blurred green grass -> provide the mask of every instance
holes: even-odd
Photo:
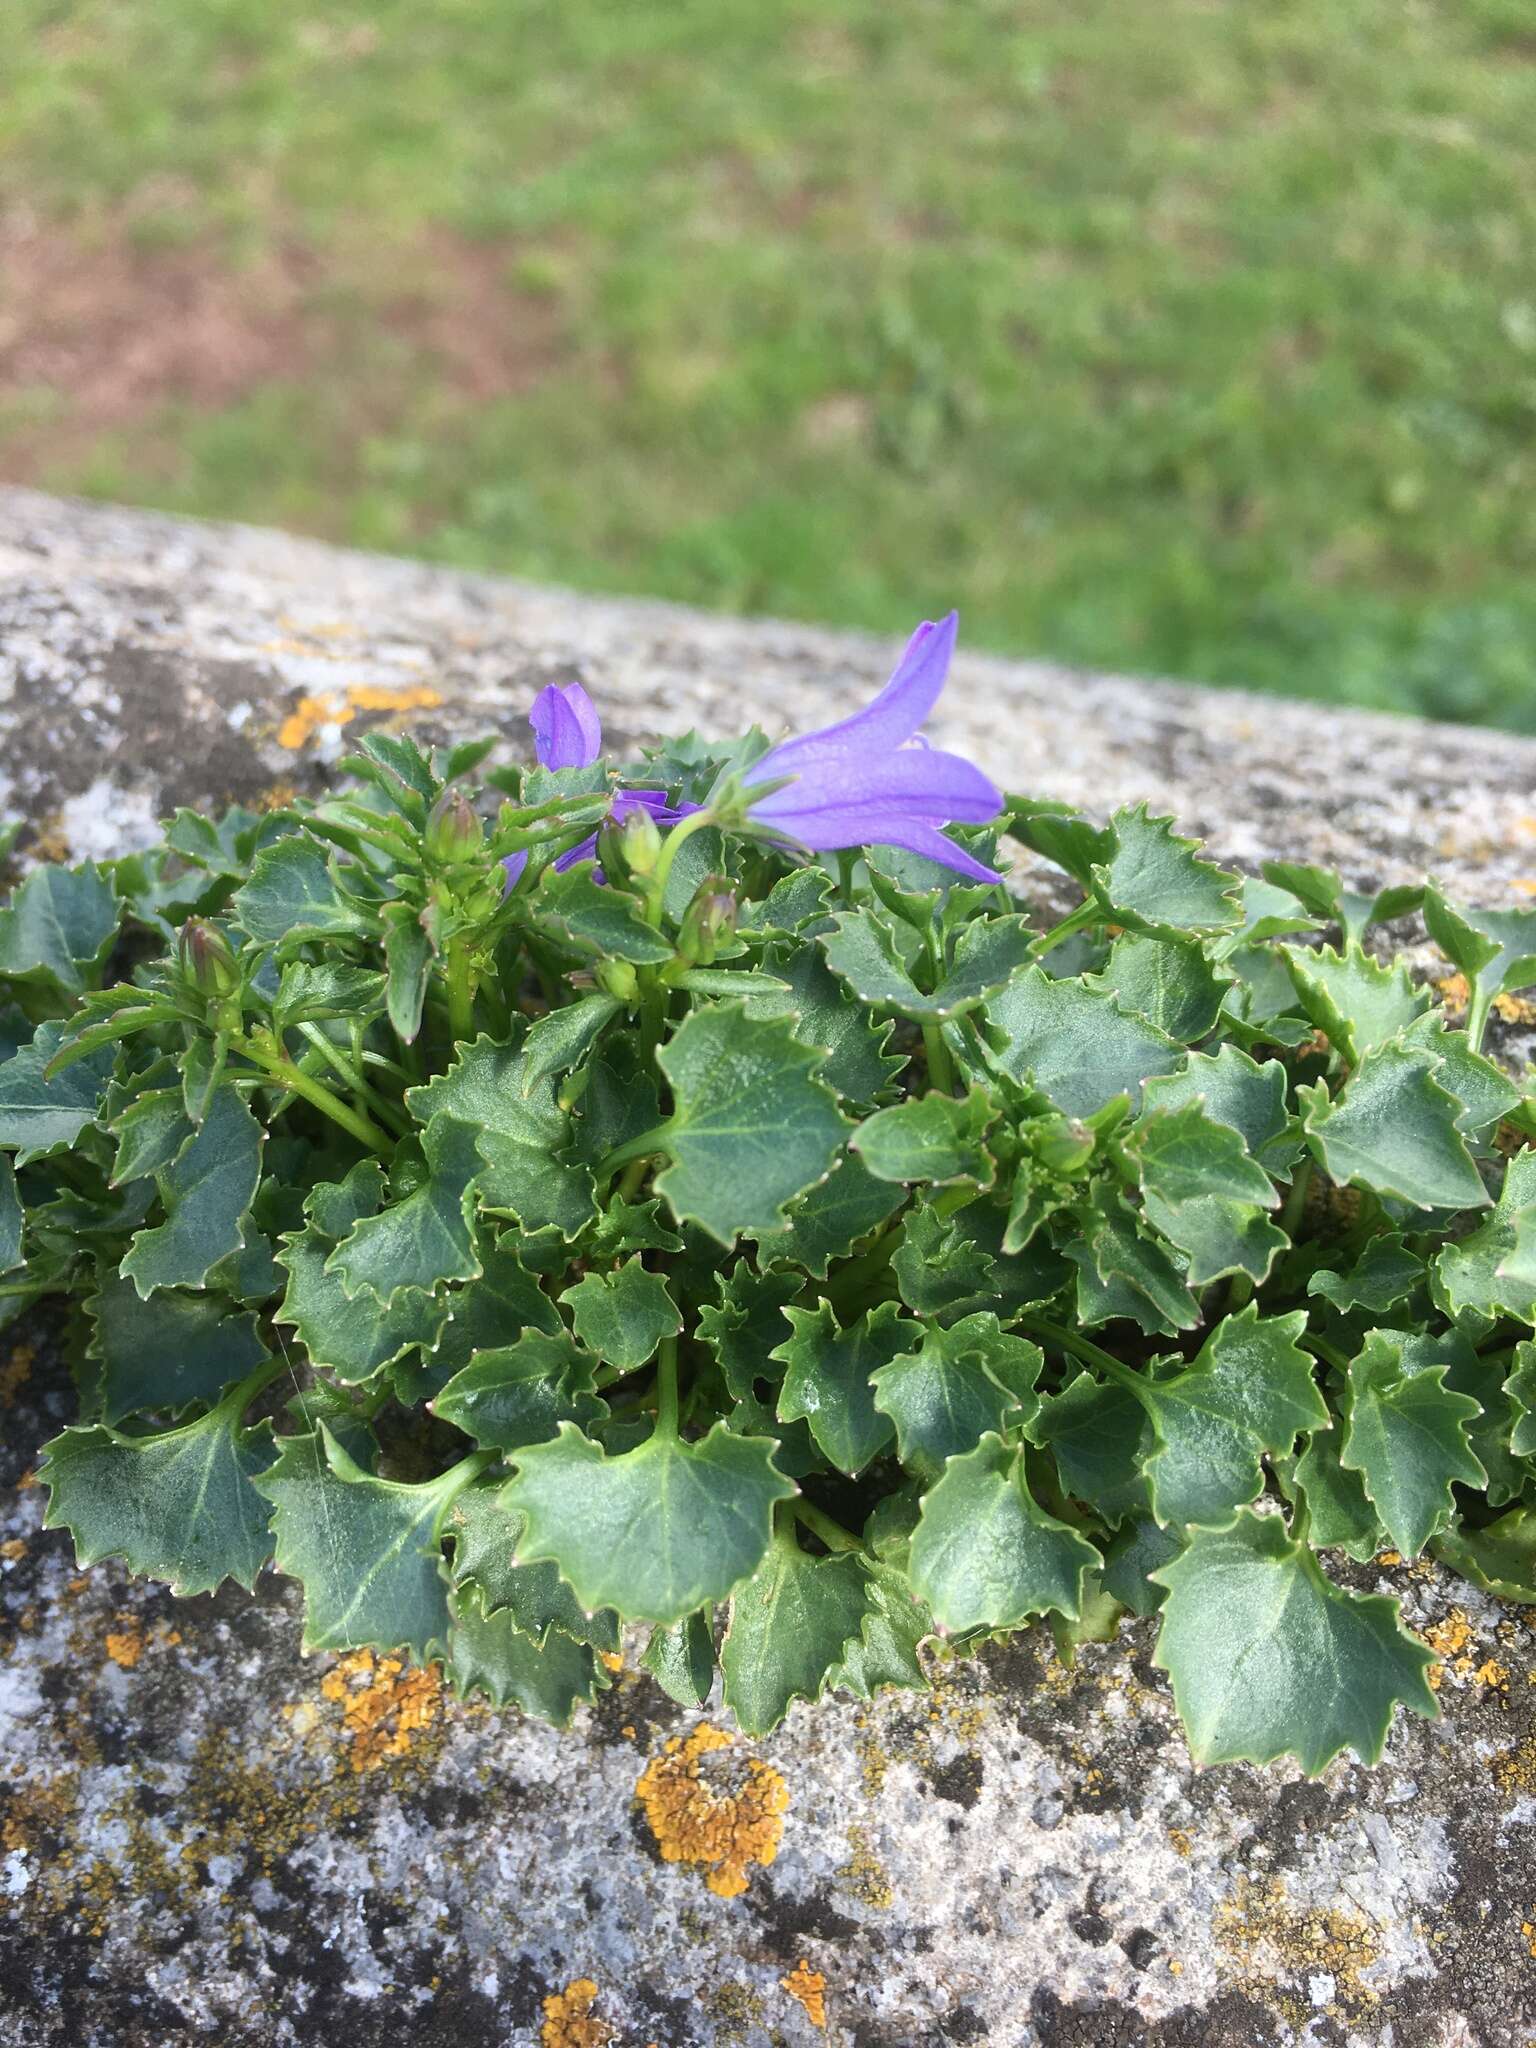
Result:
[[[433,0],[262,0],[9,0],[0,18],[0,209],[24,209],[89,267],[128,236],[151,294],[166,261],[211,266],[259,304],[274,259],[292,283],[293,354],[196,403],[169,386],[133,417],[74,415],[70,384],[29,375],[0,392],[0,470],[60,488],[308,529],[339,539],[550,579],[895,630],[956,602],[972,644],[1536,730],[1536,17],[1528,0],[778,0]],[[458,359],[491,327],[489,366]]]

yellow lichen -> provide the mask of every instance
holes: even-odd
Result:
[[[1170,1842],[1176,1853],[1183,1858],[1188,1858],[1192,1855],[1193,1845],[1192,1836],[1188,1830],[1179,1828],[1169,1828],[1168,1833]]]
[[[319,729],[327,725],[341,726],[351,721],[360,711],[383,711],[399,713],[438,707],[443,701],[439,692],[427,686],[392,687],[358,684],[350,686],[343,694],[303,695],[278,729],[277,743],[290,752],[301,749]]]
[[[895,1895],[887,1871],[871,1849],[866,1831],[862,1827],[854,1826],[847,1831],[851,1855],[836,1873],[839,1882],[865,1904],[876,1910],[886,1911],[893,1903]]]
[[[1336,2019],[1379,2005],[1380,1993],[1362,1976],[1380,1957],[1378,1931],[1363,1917],[1340,1909],[1299,1904],[1290,1897],[1284,1878],[1256,1881],[1240,1873],[1231,1897],[1216,1909],[1212,1926],[1216,1944],[1233,1966],[1236,1987],[1300,2029],[1316,2018],[1310,1982],[1319,1975],[1333,1978],[1334,1996],[1327,2010]]]
[[[121,1628],[106,1635],[104,1644],[108,1657],[122,1669],[131,1670],[137,1666],[145,1647],[145,1638],[141,1628],[133,1618],[118,1617],[124,1624]]]
[[[1435,981],[1433,985],[1441,996],[1445,1007],[1453,1013],[1465,1010],[1470,999],[1470,985],[1466,975],[1456,972]]]
[[[811,1968],[807,1960],[801,1957],[789,1975],[780,1980],[782,1988],[802,2006],[810,2023],[816,2028],[824,2030],[826,2026],[825,1975]]]
[[[1490,1766],[1491,1774],[1499,1790],[1511,1796],[1526,1795],[1536,1793],[1536,1737],[1528,1737],[1520,1743],[1496,1757]]]
[[[10,1408],[19,1390],[29,1377],[35,1360],[35,1353],[30,1345],[21,1342],[13,1347],[0,1367],[0,1408]]]
[[[27,1546],[25,1540],[18,1538],[12,1538],[0,1543],[0,1559],[13,1563],[20,1560],[26,1553]]]
[[[734,1782],[711,1783],[705,1774],[706,1759],[732,1747],[731,1735],[703,1722],[687,1738],[670,1737],[660,1755],[650,1760],[635,1790],[664,1860],[707,1865],[705,1883],[718,1897],[736,1897],[747,1889],[749,1866],[772,1864],[782,1837],[790,1793],[780,1772],[759,1758],[732,1758]]]
[[[549,1995],[543,2001],[544,2021],[541,2028],[541,2048],[608,2048],[615,2038],[612,2029],[591,2011],[599,1995],[597,1984],[588,1977],[570,1982],[563,1993]]]
[[[366,1648],[343,1657],[321,1682],[322,1698],[342,1706],[343,1728],[353,1772],[368,1772],[411,1752],[414,1736],[436,1723],[442,1708],[442,1679],[439,1665],[409,1666],[398,1656],[379,1657]]]

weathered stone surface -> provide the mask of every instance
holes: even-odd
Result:
[[[42,1490],[26,1479],[40,1443],[70,1415],[68,1375],[43,1325],[0,1361],[0,2041],[12,2048],[316,2043],[793,2044],[1216,2048],[1297,2040],[1372,2048],[1523,2048],[1535,2034],[1536,1639],[1529,1619],[1423,1568],[1367,1569],[1446,1655],[1442,1722],[1399,1724],[1379,1771],[1340,1761],[1315,1785],[1289,1770],[1192,1769],[1143,1627],[1061,1669],[1043,1635],[945,1672],[935,1700],[802,1708],[766,1743],[733,1742],[701,1767],[759,1823],[767,1778],[744,1779],[749,1754],[781,1774],[789,1799],[778,1858],[728,1899],[662,1851],[634,1788],[648,1762],[697,1724],[630,1667],[571,1733],[445,1701],[432,1685],[359,1660],[300,1659],[292,1602],[279,1582],[182,1603],[107,1566],[77,1576],[66,1540],[39,1530]],[[713,620],[669,607],[598,601],[336,553],[300,542],[0,492],[0,807],[86,855],[140,843],[175,802],[262,793],[319,775],[352,725],[401,714],[432,733],[509,732],[540,682],[578,672],[626,739],[755,716],[772,730],[847,711],[886,670],[889,647],[791,625]],[[965,657],[943,708],[942,735],[1011,784],[1104,807],[1149,795],[1245,863],[1273,853],[1335,861],[1357,882],[1440,868],[1462,889],[1501,901],[1536,871],[1536,743]],[[784,1984],[825,1977],[826,2034]]]

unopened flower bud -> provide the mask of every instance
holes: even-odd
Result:
[[[235,991],[240,984],[240,974],[233,952],[222,933],[201,919],[194,918],[186,921],[180,929],[178,945],[182,969],[191,985],[203,996],[213,998],[225,996]]]
[[[484,840],[484,828],[481,820],[460,789],[448,788],[438,800],[428,819],[425,835],[425,848],[429,858],[438,863],[452,864],[470,862],[480,850]]]
[[[603,959],[596,962],[593,969],[595,982],[608,994],[623,1002],[632,1002],[638,994],[638,978],[633,964],[617,959]]]
[[[734,935],[737,915],[736,898],[715,878],[711,878],[700,889],[689,906],[684,918],[678,941],[678,950],[690,963],[707,966],[713,963],[720,949]]]
[[[639,876],[651,874],[661,851],[662,836],[650,809],[638,800],[620,798],[614,805],[614,830],[619,854],[629,873]]]
[[[1080,1121],[1062,1115],[1041,1119],[1030,1132],[1030,1147],[1036,1158],[1050,1171],[1061,1174],[1072,1174],[1085,1165],[1092,1156],[1095,1144],[1093,1133]]]

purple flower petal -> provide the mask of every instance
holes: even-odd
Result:
[[[863,751],[898,747],[915,733],[931,711],[943,689],[958,633],[958,614],[952,611],[941,623],[924,622],[913,635],[891,678],[873,701],[861,711],[833,725],[781,743],[751,765],[743,779],[748,786],[786,774],[807,774],[817,767],[830,765],[834,755],[851,746]]]
[[[752,818],[798,839],[815,850],[831,850],[832,846],[874,843],[875,835],[864,827],[875,816],[901,815],[938,825],[954,822],[984,822],[997,815],[1003,803],[999,791],[981,771],[959,755],[937,750],[902,748],[886,755],[840,754],[832,772],[803,775],[752,804]],[[829,837],[847,831],[855,836]]]
[[[535,737],[537,759],[546,770],[587,767],[597,759],[601,748],[601,723],[595,707],[579,682],[547,685],[536,697],[529,714]]]
[[[506,879],[503,892],[504,896],[511,892],[527,867],[529,857],[527,851],[519,851],[504,857],[502,863]]]

